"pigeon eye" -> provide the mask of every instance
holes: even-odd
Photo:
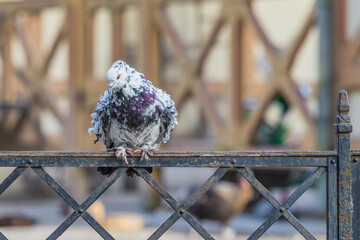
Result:
[[[117,79],[121,78],[120,77],[120,75],[117,75]]]

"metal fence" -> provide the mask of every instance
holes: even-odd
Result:
[[[337,108],[338,112],[335,127],[337,135],[337,149],[333,151],[301,152],[297,151],[271,152],[260,151],[256,152],[160,152],[154,154],[150,161],[139,161],[138,157],[130,160],[131,167],[173,208],[174,212],[148,239],[159,239],[178,219],[182,218],[186,221],[205,239],[214,239],[187,210],[230,169],[236,169],[275,209],[265,221],[248,239],[258,239],[282,216],[303,236],[307,239],[316,239],[289,210],[296,200],[318,179],[325,173],[327,178],[327,239],[359,239],[359,164],[360,150],[350,150],[350,135],[352,127],[348,113],[349,109],[347,91],[341,90],[338,96]],[[111,153],[71,152],[0,152],[0,167],[17,167],[0,185],[0,196],[28,167],[33,170],[68,204],[75,210],[47,239],[56,239],[70,227],[80,216],[100,235],[105,239],[114,239],[86,210],[130,167],[122,161],[118,161]],[[98,166],[120,167],[98,187],[83,203],[79,203],[45,171],[43,167],[100,167]],[[144,169],[146,167],[208,167],[217,169],[213,175],[195,192],[184,203],[180,203]],[[315,167],[316,169],[297,189],[286,201],[280,203],[257,179],[249,170],[252,167]],[[0,231],[0,239],[8,239],[3,235]]]

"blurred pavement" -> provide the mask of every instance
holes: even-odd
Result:
[[[35,219],[37,224],[31,227],[1,227],[0,231],[9,239],[45,239],[66,218],[61,215],[61,209],[62,201],[57,199],[52,200],[30,201],[0,201],[0,217],[8,215],[20,215]],[[133,232],[127,233],[115,231],[108,231],[117,239],[146,239],[174,212],[165,207],[160,210],[154,212],[140,211],[141,207],[141,199],[135,194],[127,194],[120,196],[106,196],[100,197],[106,207],[107,214],[117,212],[129,212],[136,213],[144,217],[145,221],[145,228],[138,232]],[[255,216],[246,214],[242,214],[230,222],[230,228],[236,229],[237,239],[245,239],[262,224],[265,218]],[[286,220],[279,219],[267,232],[263,239],[273,240],[292,239],[304,239]],[[80,218],[58,239],[85,239],[89,240],[102,238],[84,221]],[[202,239],[194,232],[190,231],[189,225],[181,218],[177,223],[172,226],[169,232],[164,235],[161,239]],[[300,218],[301,223],[313,234],[319,239],[326,239],[326,219]],[[219,224],[211,221],[204,221],[203,226],[210,231],[216,239],[226,239],[219,235],[220,228]]]

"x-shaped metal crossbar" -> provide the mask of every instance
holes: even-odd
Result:
[[[75,211],[52,233],[47,239],[56,239],[69,227],[81,216],[95,231],[105,239],[114,239],[90,214],[85,211],[108,189],[126,170],[125,168],[119,168],[108,178],[80,205],[42,168],[40,167],[38,168],[32,168],[50,187],[72,207]]]
[[[101,236],[105,239],[115,239],[88,213],[85,211],[118,179],[126,170],[126,168],[119,168],[96,189],[81,205],[77,203],[77,201],[61,186],[41,167],[31,167],[51,188],[75,210],[47,239],[49,240],[56,239],[74,223],[80,216]],[[0,194],[8,188],[28,167],[17,167],[3,182],[0,186]],[[0,234],[0,239],[7,239],[4,235]]]
[[[248,239],[252,240],[260,238],[280,217],[284,216],[295,229],[307,239],[316,239],[299,221],[292,213],[288,210],[303,193],[324,173],[325,169],[320,167],[316,169],[312,175],[306,179],[288,199],[283,203],[279,202],[258,180],[254,177],[248,169],[244,168],[238,168],[238,170],[243,177],[258,190],[261,195],[276,209],[274,211],[267,219]]]
[[[202,226],[187,210],[205,193],[210,189],[212,185],[218,181],[230,168],[218,168],[215,172],[197,191],[193,193],[187,201],[183,204],[179,203],[144,169],[135,169],[139,174],[150,186],[154,188],[158,193],[175,211],[150,237],[149,240],[159,239],[181,216],[205,239],[214,239]]]
[[[187,210],[210,189],[230,168],[218,168],[200,188],[190,196],[186,202],[181,204],[171,196],[164,187],[157,182],[144,168],[133,168],[175,211],[148,239],[153,240],[158,239],[181,217],[205,239],[214,239]],[[303,193],[325,172],[325,167],[318,167],[311,176],[307,178],[287,200],[282,203],[275,198],[252,174],[246,167],[234,168],[276,209],[266,220],[248,239],[259,239],[282,215],[301,234],[307,239],[316,239],[299,221],[292,213],[288,210]],[[124,173],[128,168],[119,168],[108,178],[81,204],[80,204],[41,167],[31,167],[52,189],[75,210],[47,239],[56,239],[70,227],[80,216],[101,236],[105,239],[114,239],[86,210]],[[0,194],[6,190],[28,167],[17,167],[0,185]],[[7,239],[4,235],[0,233],[0,240]]]

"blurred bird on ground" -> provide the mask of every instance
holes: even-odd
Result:
[[[214,184],[189,210],[191,214],[195,215],[199,220],[211,220],[219,222],[221,225],[221,234],[225,237],[225,235],[232,235],[232,231],[228,226],[229,221],[233,219],[237,215],[243,212],[245,208],[252,198],[254,194],[253,186],[236,171],[236,182],[226,181],[224,180]]]

